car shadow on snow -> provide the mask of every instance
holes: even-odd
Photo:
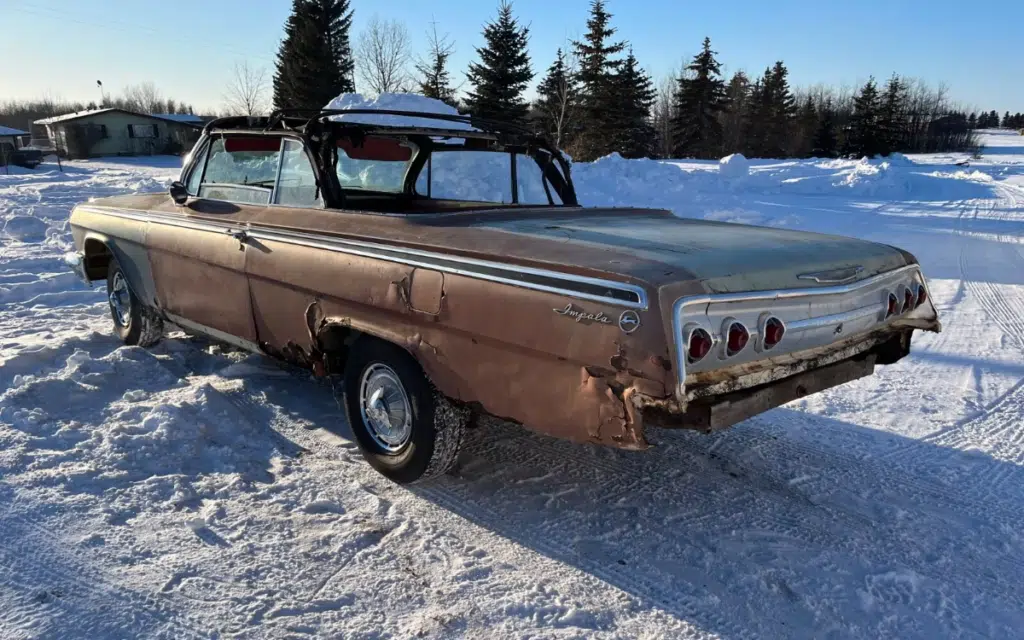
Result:
[[[472,432],[456,472],[408,490],[492,532],[592,576],[633,597],[635,606],[658,609],[723,637],[839,636],[935,637],[953,634],[1007,636],[1024,625],[1024,539],[1017,533],[1024,528],[1024,467],[978,452],[960,450],[782,407],[716,435],[651,429],[652,450],[631,452],[553,440],[512,425],[487,422]],[[307,428],[326,418],[335,433],[347,434],[327,386],[270,379],[253,387],[267,405],[276,405]]]

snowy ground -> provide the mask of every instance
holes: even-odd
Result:
[[[985,157],[959,167],[960,156],[919,156],[889,161],[753,161],[748,174],[731,166],[720,176],[717,163],[602,160],[573,170],[586,203],[666,206],[683,215],[846,234],[899,245],[919,255],[946,330],[916,338],[914,355],[878,374],[759,416],[717,436],[654,431],[652,452],[634,453],[567,444],[506,426],[477,430],[458,474],[412,490],[387,483],[362,462],[353,444],[316,427],[343,423],[329,386],[256,358],[175,333],[152,350],[121,347],[112,335],[102,292],[79,285],[60,260],[71,245],[66,221],[71,205],[92,196],[161,188],[176,174],[175,158],[72,163],[62,175],[49,165],[0,177],[0,631],[1,638],[396,637],[694,638],[699,637],[1020,637],[1024,616],[1024,137],[991,132]]]

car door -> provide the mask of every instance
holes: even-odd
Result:
[[[191,196],[184,206],[158,220],[151,221],[147,238],[158,298],[169,318],[180,325],[247,348],[256,349],[259,341],[253,318],[251,298],[245,268],[247,254],[255,249],[247,242],[248,221],[270,204],[278,171],[281,139],[277,137],[236,135],[215,137],[200,150],[187,175],[186,184]]]

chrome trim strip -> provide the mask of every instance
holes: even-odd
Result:
[[[849,268],[818,272],[801,274],[797,275],[797,279],[812,280],[818,283],[837,284],[845,284],[854,281],[864,269],[860,264]],[[829,278],[829,274],[838,274],[841,273],[850,273],[849,276],[843,277]]]
[[[679,346],[678,337],[682,335],[682,322],[684,310],[686,307],[725,303],[784,299],[802,297],[818,297],[845,294],[864,288],[873,286],[885,280],[893,278],[908,272],[920,273],[920,264],[912,264],[885,272],[855,283],[803,289],[786,289],[720,294],[702,294],[680,298],[673,305],[672,327],[673,333],[672,338],[675,345],[675,357],[678,377],[676,390],[677,396],[681,401],[686,402],[685,384],[686,374],[686,349]],[[922,274],[921,280],[930,300],[931,295]],[[788,328],[792,329],[793,325],[800,321],[788,323]],[[809,322],[818,319],[809,319],[801,322]],[[861,308],[853,311],[860,312]]]
[[[873,305],[851,310],[851,311],[790,322],[787,328],[789,331],[796,332],[827,326],[831,324],[835,324],[848,322],[871,316],[880,316],[886,309],[881,305]]]
[[[205,231],[217,232],[246,229],[250,238],[269,240],[395,262],[494,282],[622,307],[643,310],[648,308],[647,291],[639,285],[548,270],[438,253],[404,247],[256,226],[184,219],[180,215],[127,209],[109,209],[92,205],[81,205],[80,209],[104,215],[112,215],[135,220],[153,222]],[[574,283],[591,287],[599,287],[629,294],[634,299],[626,300],[570,288]],[[551,285],[515,278],[516,273],[551,280]],[[483,268],[499,273],[485,273]],[[564,282],[565,288],[553,285]]]
[[[257,354],[263,354],[263,352],[257,344],[211,327],[194,322],[185,318],[168,312],[164,312],[165,318],[174,324],[182,328],[197,332],[219,341],[229,344]]]

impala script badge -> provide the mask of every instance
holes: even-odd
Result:
[[[577,322],[587,322],[585,323],[595,322],[603,324],[611,324],[611,319],[602,312],[594,313],[590,313],[577,309],[570,303],[561,309],[552,309],[555,313],[573,318]]]

